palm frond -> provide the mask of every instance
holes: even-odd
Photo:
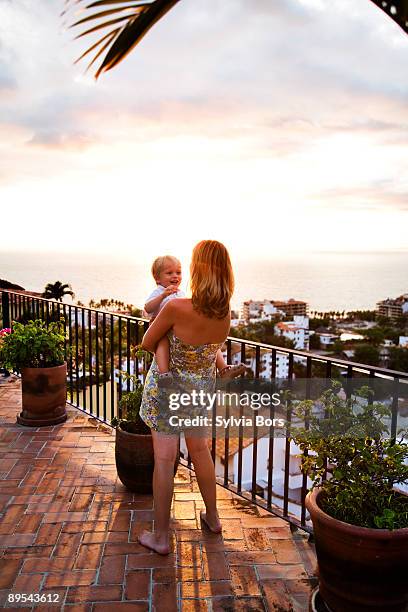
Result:
[[[90,53],[94,52],[94,56],[87,69],[105,52],[106,53],[95,75],[97,79],[101,73],[111,69],[123,60],[126,56],[142,39],[152,26],[164,16],[179,0],[98,0],[88,3],[84,0],[65,0],[65,9],[61,15],[67,15],[71,9],[78,8],[82,11],[89,11],[86,15],[78,20],[73,21],[69,27],[76,28],[92,22],[97,22],[93,26],[78,34],[76,39],[107,29],[109,30],[86,50],[76,61],[76,63]]]
[[[408,0],[390,0],[386,1],[382,0],[371,0],[374,4],[388,15],[395,22],[408,34]]]
[[[97,31],[111,25],[117,24],[127,20],[127,17],[118,17],[118,18],[104,22],[106,23],[99,24],[81,33],[75,37],[77,39]]]
[[[74,21],[69,27],[79,27],[89,22],[101,19],[101,22],[77,35],[78,39],[117,24],[121,25],[110,30],[89,47],[76,61],[80,60],[91,52],[96,52],[87,69],[105,52],[106,53],[94,77],[99,78],[101,73],[110,70],[122,61],[142,39],[150,29],[157,22],[181,0],[95,0],[87,4],[88,0],[65,0],[65,8],[61,15],[67,15],[74,6],[90,13],[81,19]],[[371,0],[378,8],[384,12],[408,34],[408,0]],[[118,15],[117,19],[107,19],[113,15]]]
[[[144,9],[138,5],[131,5],[125,9],[124,7],[120,7],[98,12],[79,20],[69,27],[74,27],[80,25],[89,21],[97,19],[122,12],[125,10],[131,10],[132,12],[130,16],[134,16],[136,12]],[[127,16],[123,16],[122,19],[127,19]],[[136,11],[133,10],[136,9]]]
[[[113,37],[118,33],[120,28],[118,28],[108,33],[89,48],[80,56],[76,59],[74,63],[77,63],[90,53],[97,47],[105,40],[108,39],[108,45],[112,41]],[[101,50],[99,50],[94,58],[89,66],[88,64],[87,70],[89,69],[90,65],[92,65],[97,58],[101,54]],[[103,44],[102,49],[106,48]]]

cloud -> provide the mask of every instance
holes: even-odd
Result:
[[[148,207],[156,208],[171,200],[176,215],[187,215],[193,199],[203,207],[218,201],[234,203],[237,213],[227,227],[245,221],[245,230],[251,230],[251,210],[256,210],[266,217],[272,209],[276,224],[284,220],[288,210],[295,216],[305,210],[346,211],[351,220],[356,210],[406,211],[407,186],[401,177],[407,175],[406,147],[408,136],[408,83],[406,77],[408,37],[370,1],[336,0],[200,0],[181,2],[155,26],[126,60],[95,83],[91,75],[83,76],[85,63],[74,66],[73,62],[92,41],[73,41],[73,31],[61,33],[60,4],[46,0],[16,0],[3,4],[0,28],[0,115],[5,126],[0,133],[1,187],[13,191],[13,202],[25,201],[35,185],[41,202],[53,202],[62,185],[72,185],[71,202],[76,202],[83,185],[102,208],[116,198],[116,185],[131,193],[135,180]],[[260,231],[253,220],[254,236]]]
[[[387,180],[382,180],[369,185],[346,187],[347,188],[338,187],[326,190],[314,195],[314,199],[321,201],[331,208],[341,209],[366,210],[380,210],[385,208],[403,211],[408,211],[408,187],[398,187],[394,182]]]
[[[100,140],[84,132],[64,132],[59,130],[43,128],[34,132],[33,136],[27,142],[28,145],[43,146],[50,148],[64,150],[75,150],[82,151],[96,144]]]

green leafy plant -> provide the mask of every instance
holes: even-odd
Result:
[[[301,468],[313,481],[313,487],[320,486],[322,491],[319,501],[320,508],[329,515],[344,522],[362,527],[396,529],[408,527],[408,497],[393,487],[408,480],[408,445],[403,436],[404,432],[399,432],[399,438],[395,441],[388,437],[388,428],[384,422],[392,413],[383,403],[369,401],[372,391],[364,385],[348,399],[339,394],[341,385],[336,382],[319,399],[319,412],[316,411],[316,400],[302,400],[293,411],[303,421],[304,427],[291,427],[290,437],[302,449]]]
[[[128,374],[127,372],[121,371],[122,379],[129,380],[133,383],[133,390],[125,393],[119,401],[119,407],[120,417],[113,417],[111,421],[111,426],[116,427],[120,426],[120,428],[130,433],[145,434],[150,432],[150,430],[140,417],[139,412],[143,394],[143,385],[137,375]],[[137,348],[139,358],[144,356],[144,352]]]
[[[3,336],[0,345],[0,362],[2,366],[8,370],[19,372],[25,367],[44,368],[62,365],[64,362],[64,351],[66,336],[64,329],[63,321],[49,323],[48,328],[42,319],[32,320],[25,324],[13,322],[12,332]],[[68,346],[66,351],[69,352]]]

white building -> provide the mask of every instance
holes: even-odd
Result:
[[[309,350],[309,319],[307,316],[295,315],[292,321],[279,322],[275,325],[274,330],[276,335],[285,337],[294,342],[295,349],[302,350]]]
[[[250,321],[250,319],[259,319],[263,314],[272,319],[274,314],[276,316],[282,312],[284,316],[307,315],[308,309],[308,304],[305,302],[291,298],[287,301],[273,300],[248,300],[243,303],[242,308],[242,316],[246,321]]]
[[[399,342],[398,346],[404,348],[408,348],[408,336],[400,336],[399,338]]]
[[[233,318],[230,323],[231,327],[238,327],[246,324],[246,321],[244,319],[238,318]]]
[[[339,335],[338,334],[334,334],[327,332],[321,332],[323,333],[318,333],[316,334],[319,338],[321,346],[326,347],[333,345],[335,341],[339,339]]]

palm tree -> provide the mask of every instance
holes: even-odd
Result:
[[[69,284],[64,284],[59,281],[54,282],[56,283],[48,283],[46,286],[44,291],[42,295],[44,298],[53,299],[58,300],[56,301],[62,302],[62,300],[65,295],[69,295],[73,298],[75,297],[74,292]]]
[[[82,26],[86,28],[75,38],[79,38],[102,31],[103,35],[84,52],[76,61],[78,61],[93,52],[94,56],[87,69],[91,67],[99,57],[105,54],[99,67],[95,75],[96,80],[101,73],[110,70],[122,61],[144,37],[153,25],[157,22],[181,0],[97,0],[89,3],[85,0],[65,0],[66,8],[61,15],[67,14],[71,7],[81,5],[86,12],[86,16],[72,23],[70,27]],[[370,0],[401,27],[408,34],[408,0],[394,0],[387,2],[380,0]]]

